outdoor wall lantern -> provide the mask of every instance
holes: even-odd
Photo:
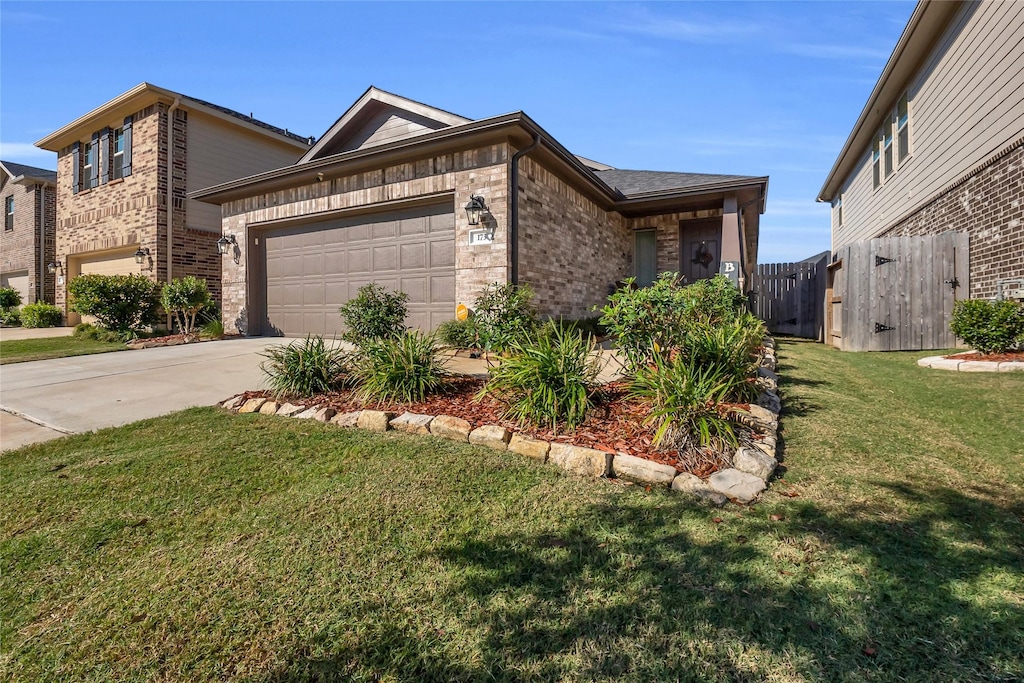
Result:
[[[135,252],[134,257],[135,261],[139,266],[145,263],[146,259],[150,254],[150,250],[148,247],[144,248],[141,247]]]
[[[230,234],[222,237],[216,243],[219,255],[223,255],[232,254],[234,263],[239,264],[239,256],[236,249],[237,245],[237,242],[234,234]]]
[[[46,265],[48,275],[55,275],[59,267],[56,262],[51,262]]]
[[[479,196],[471,195],[468,203],[466,204],[465,209],[470,227],[479,225],[482,214],[486,211],[486,208],[483,197]]]

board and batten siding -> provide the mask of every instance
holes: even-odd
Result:
[[[833,250],[856,241],[872,238],[915,211],[980,164],[1024,136],[1024,2],[989,2],[965,3],[954,16],[942,36],[906,88],[910,98],[911,154],[876,191],[873,186],[871,150],[864,150],[855,169],[842,184],[843,224],[833,229]],[[896,102],[886,102],[885,109],[890,111]]]
[[[187,131],[187,163],[186,188],[189,192],[266,171],[294,164],[303,152],[303,148],[258,135],[196,111],[189,111]],[[213,232],[221,232],[221,210],[219,206],[190,199],[186,202],[187,227]]]
[[[448,126],[448,125],[425,117],[388,107],[374,115],[371,119],[352,134],[339,151],[347,151],[367,148],[412,137]]]

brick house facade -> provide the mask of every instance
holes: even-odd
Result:
[[[337,308],[364,282],[407,282],[416,293],[410,301],[429,313],[411,321],[422,328],[453,316],[459,303],[469,307],[484,287],[493,283],[530,284],[542,315],[570,318],[589,317],[620,281],[635,274],[636,232],[655,230],[657,247],[648,271],[678,271],[694,247],[685,226],[696,219],[711,220],[716,229],[709,242],[715,260],[700,277],[714,275],[721,260],[738,262],[747,280],[756,263],[757,225],[765,203],[768,178],[622,171],[572,155],[523,113],[472,121],[371,87],[294,166],[191,193],[189,197],[221,205],[224,237],[238,243],[233,258],[223,258],[223,308],[225,328],[247,334],[333,334],[341,330]],[[412,237],[424,229],[417,215],[447,215],[443,237],[419,243]],[[464,208],[474,196],[482,199],[487,209],[479,225],[472,225]],[[443,254],[436,263],[422,258],[426,248]]]
[[[220,265],[216,244],[221,226],[202,206],[186,200],[186,192],[213,179],[232,179],[292,162],[308,148],[308,140],[230,110],[144,83],[99,107],[38,142],[37,146],[57,152],[57,212],[54,260],[58,267],[54,302],[64,310],[70,325],[79,320],[68,306],[66,283],[82,273],[126,274],[141,273],[158,282],[190,275],[203,278],[218,304],[221,296]],[[220,145],[207,144],[212,139],[223,141]]]
[[[39,302],[53,303],[55,276],[48,272],[47,266],[55,257],[56,180],[58,175],[53,171],[0,160],[0,200],[4,213],[4,224],[0,239],[0,285],[14,287],[21,295],[23,304]]]

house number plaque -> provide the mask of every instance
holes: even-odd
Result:
[[[494,240],[494,236],[492,231],[484,229],[472,230],[469,233],[469,246],[487,244],[491,244]]]

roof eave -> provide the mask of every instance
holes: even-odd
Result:
[[[615,203],[616,209],[631,211],[642,209],[645,204],[662,203],[674,200],[688,200],[710,194],[723,194],[749,188],[760,189],[760,198],[759,214],[765,213],[768,181],[768,176],[746,178],[732,181],[703,184],[680,189],[649,192],[628,195]]]
[[[842,149],[832,167],[817,197],[818,202],[828,202],[834,198],[841,184],[855,164],[868,138],[874,134],[879,113],[875,111],[879,101],[888,101],[894,89],[901,89],[933,46],[941,37],[942,31],[962,1],[938,2],[931,0],[919,0],[912,14]]]

